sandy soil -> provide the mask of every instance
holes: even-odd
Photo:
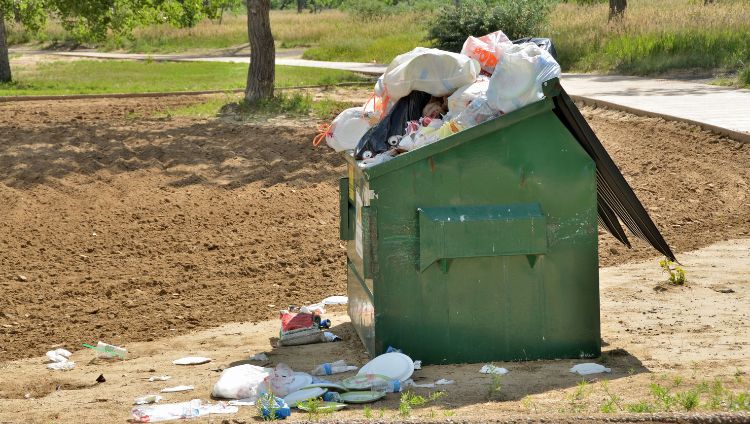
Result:
[[[3,369],[0,378],[0,421],[26,416],[27,392],[39,407],[32,420],[75,420],[73,405],[89,410],[92,423],[107,417],[127,418],[130,399],[149,388],[136,380],[149,373],[168,372],[198,386],[194,396],[204,398],[217,375],[210,369],[255,351],[269,350],[268,337],[276,331],[274,322],[249,325],[274,317],[281,306],[313,302],[345,291],[344,252],[338,240],[337,178],[344,173],[343,160],[327,149],[310,147],[315,122],[277,119],[272,122],[237,123],[218,119],[149,119],[156,112],[201,101],[203,96],[165,98],[13,103],[0,104],[0,199],[5,211],[0,226],[0,355]],[[748,364],[747,285],[748,257],[728,257],[728,250],[712,250],[699,271],[691,269],[690,254],[678,254],[695,286],[659,292],[651,290],[661,277],[653,251],[637,240],[630,251],[607,235],[600,236],[600,257],[603,267],[650,258],[650,262],[603,271],[603,336],[613,354],[603,358],[615,366],[613,378],[624,396],[638,397],[656,373],[676,371],[688,378],[728,378]],[[750,237],[749,147],[686,125],[598,109],[583,109],[586,116],[676,252],[686,252],[718,241]],[[470,416],[479,404],[500,411],[559,413],[577,380],[566,373],[569,362],[514,364],[515,372],[504,381],[503,402],[486,403],[488,379],[477,375],[473,366],[452,368],[432,367],[420,374],[428,378],[453,378],[458,380],[440,406]],[[72,348],[101,339],[130,347],[134,359],[118,364],[89,363],[88,353],[75,353],[81,366],[68,374],[48,372],[37,357],[53,346]],[[342,316],[336,330],[350,337],[344,344],[315,346],[293,351],[274,350],[273,362],[283,360],[303,370],[323,360],[345,357],[362,364],[365,355]],[[182,353],[207,354],[218,362],[179,374],[167,363]],[[88,387],[101,372],[113,378],[103,386]],[[730,284],[733,294],[712,290]],[[554,406],[533,409],[549,400]],[[390,399],[384,406],[392,408],[398,402]],[[62,390],[43,397],[59,385]],[[582,410],[597,411],[593,403]]]
[[[663,277],[651,260],[602,269],[602,335],[606,346],[604,355],[596,361],[613,369],[609,374],[587,376],[581,390],[582,377],[569,373],[568,368],[585,360],[540,361],[497,364],[510,370],[500,381],[500,390],[490,395],[492,377],[477,373],[482,364],[427,366],[413,374],[417,384],[431,383],[442,378],[454,380],[455,384],[438,387],[446,393],[434,403],[414,409],[410,416],[424,421],[456,419],[483,422],[490,418],[503,421],[594,422],[612,417],[597,412],[614,394],[622,406],[653,400],[648,386],[658,384],[680,394],[705,382],[721,381],[725,390],[738,393],[749,390],[746,373],[750,368],[748,349],[750,345],[750,280],[747,275],[750,252],[750,240],[717,243],[701,250],[680,255],[690,271],[690,286],[655,291]],[[84,349],[73,354],[78,367],[68,372],[47,371],[40,357],[2,363],[0,370],[4,378],[0,382],[0,422],[23,418],[28,422],[98,422],[129,419],[132,399],[177,385],[194,385],[193,392],[164,394],[166,403],[200,398],[210,402],[208,396],[222,369],[242,361],[259,365],[288,364],[297,370],[308,371],[320,362],[342,359],[361,366],[368,359],[341,306],[328,309],[334,325],[332,331],[346,339],[342,342],[302,346],[273,348],[270,343],[278,333],[278,320],[232,323],[180,336],[128,344],[129,360],[108,362],[96,358],[94,353]],[[373,417],[399,421],[399,395],[391,394],[374,405]],[[190,367],[173,366],[170,361],[188,354],[211,357],[213,363]],[[366,418],[363,406],[354,405],[327,418],[343,421]],[[229,418],[235,423],[256,422],[254,407],[243,407]],[[617,414],[617,421],[660,421],[675,414],[660,416]],[[247,361],[248,356],[267,351],[270,361],[263,363]],[[174,377],[168,382],[147,382],[142,379],[165,374]],[[687,415],[681,423],[708,418],[703,415]],[[744,422],[750,415],[733,414],[731,422]],[[413,391],[426,397],[436,389],[418,388]],[[309,419],[305,413],[293,413],[292,421]],[[102,373],[107,381],[99,385],[95,380]],[[351,374],[332,376],[334,381]],[[710,401],[705,394],[701,403]],[[224,417],[213,417],[214,423]]]

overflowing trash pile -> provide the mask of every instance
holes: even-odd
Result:
[[[542,83],[560,75],[560,67],[554,57],[554,48],[548,39],[526,39],[511,41],[501,30],[479,37],[468,37],[460,53],[419,47],[394,59],[375,85],[374,93],[363,106],[342,111],[315,141],[325,139],[329,146],[337,151],[351,151],[361,167],[369,167],[389,160],[396,156],[425,146],[454,134],[543,99]]]

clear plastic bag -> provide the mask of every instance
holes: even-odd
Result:
[[[481,74],[473,83],[466,85],[460,88],[450,96],[448,98],[448,108],[451,116],[455,117],[466,109],[471,102],[479,98],[486,98],[486,93],[489,87],[489,82],[490,78]]]
[[[465,129],[478,125],[486,121],[497,117],[502,114],[489,105],[487,96],[475,98],[455,119],[456,123]]]
[[[490,80],[487,95],[489,106],[503,113],[509,113],[513,111],[543,98],[542,83],[552,78],[559,77],[561,72],[559,65],[549,53],[532,43],[518,44],[507,47]]]

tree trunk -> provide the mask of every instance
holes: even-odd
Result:
[[[267,99],[273,97],[275,73],[275,50],[273,37],[271,32],[269,12],[270,6],[270,0],[247,0],[247,22],[250,47],[251,51],[245,98],[246,102],[254,102],[261,99]]]
[[[627,7],[627,0],[609,0],[610,7],[609,16],[609,20],[616,18],[623,18],[624,14]]]
[[[297,12],[300,13],[306,8],[306,0],[297,0]]]
[[[11,82],[12,80],[11,68],[10,68],[8,48],[7,43],[6,36],[6,32],[4,20],[4,13],[0,7],[0,82]]]

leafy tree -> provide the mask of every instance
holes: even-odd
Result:
[[[11,16],[29,30],[36,31],[44,26],[48,16],[57,18],[65,30],[77,41],[103,41],[110,31],[116,36],[128,35],[138,26],[159,23],[167,23],[180,27],[191,27],[205,17],[215,17],[225,7],[238,4],[240,0],[58,0],[0,0],[0,82],[10,82],[12,78],[8,55],[5,26],[5,20]]]

